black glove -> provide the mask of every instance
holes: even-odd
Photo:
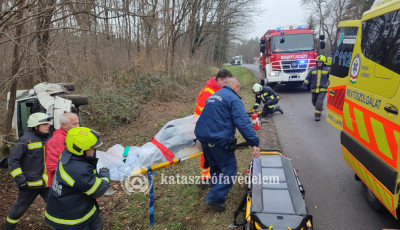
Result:
[[[99,172],[99,176],[102,177],[108,177],[106,178],[110,179],[110,176],[109,169],[104,167],[102,168],[100,168]]]
[[[307,89],[308,84],[305,82],[303,82],[302,87],[303,89]]]
[[[28,189],[28,185],[26,181],[24,182],[23,183],[18,185],[19,189]]]

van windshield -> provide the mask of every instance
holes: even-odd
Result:
[[[314,35],[312,34],[289,34],[291,35],[277,36],[273,37],[272,48],[272,52],[275,53],[293,53],[300,52],[313,51],[315,50]]]

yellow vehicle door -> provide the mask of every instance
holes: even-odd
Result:
[[[353,51],[357,35],[361,26],[361,21],[357,20],[345,21],[339,23],[335,46],[336,48],[332,58],[332,63],[330,73],[330,84],[328,89],[327,106],[327,114],[326,118],[329,123],[338,129],[342,131],[343,121],[343,107],[347,85],[349,81],[349,71],[351,60],[353,55]]]

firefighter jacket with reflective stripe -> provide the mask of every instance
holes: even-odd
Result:
[[[228,150],[229,148],[230,142],[235,136],[236,128],[237,128],[250,146],[259,146],[259,140],[253,128],[240,97],[236,94],[234,90],[228,86],[224,86],[223,88],[213,95],[208,98],[205,107],[196,124],[195,131],[196,138],[200,141],[202,141],[219,146]]]
[[[41,135],[36,131],[30,128],[29,128],[18,141],[11,150],[10,154],[8,158],[8,164],[10,172],[12,176],[18,185],[21,185],[27,182],[28,188],[40,188],[47,187],[47,174],[45,170],[44,153],[44,145],[48,139],[48,135]]]
[[[261,100],[265,105],[268,100],[279,99],[279,97],[278,95],[271,87],[267,86],[263,86],[263,87],[259,94],[255,94],[255,101],[256,101],[253,107],[253,109],[256,109],[260,106]]]
[[[77,156],[65,149],[61,155],[53,182],[48,197],[45,215],[45,222],[54,228],[71,229],[80,228],[88,224],[96,218],[99,214],[98,206],[96,199],[105,193],[109,186],[109,178],[99,176],[96,170],[97,158],[93,157]]]
[[[320,67],[316,66],[316,67],[311,68],[307,75],[306,79],[304,82],[307,84],[311,84],[311,92],[318,93],[322,91],[327,91],[327,89],[329,85],[329,74],[330,68],[324,65]]]
[[[52,137],[45,145],[45,158],[46,168],[48,176],[48,186],[50,187],[52,183],[61,153],[65,150],[66,146],[65,144],[66,136],[67,132],[63,129],[62,128],[55,130]]]
[[[198,117],[201,113],[206,103],[206,100],[212,95],[216,92],[220,90],[220,88],[217,83],[216,81],[216,77],[214,77],[206,82],[206,85],[199,94],[197,98],[196,107],[194,113]]]

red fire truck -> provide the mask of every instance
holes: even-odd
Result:
[[[275,30],[269,30],[264,34],[260,40],[260,50],[261,54],[260,63],[260,72],[261,84],[269,85],[273,87],[277,84],[301,84],[305,79],[309,69],[316,65],[315,60],[317,53],[314,31],[309,29],[305,26],[299,26],[297,27],[291,26],[289,27],[279,27]],[[320,36],[321,44],[321,49],[323,49],[325,45],[323,35]]]

